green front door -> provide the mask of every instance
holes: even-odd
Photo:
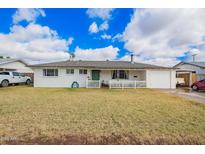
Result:
[[[100,80],[100,70],[92,70],[92,80]]]

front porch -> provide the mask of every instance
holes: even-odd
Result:
[[[146,70],[90,70],[90,73],[87,80],[86,81],[86,88],[99,88],[103,87],[116,88],[146,88]]]

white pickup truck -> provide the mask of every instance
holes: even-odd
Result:
[[[24,83],[28,85],[31,83],[31,78],[27,76],[26,77],[23,73],[15,72],[7,71],[4,71],[0,72],[0,86],[5,87],[6,87],[10,84],[15,84]]]

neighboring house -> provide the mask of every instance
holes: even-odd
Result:
[[[193,82],[200,80],[205,79],[205,62],[180,62],[180,63],[174,66],[174,68],[178,68],[177,73],[177,77],[180,77],[185,79],[185,84],[186,86],[190,86]]]
[[[157,88],[176,88],[176,73],[175,69],[171,68],[152,65],[148,64],[138,63],[126,61],[83,61],[66,61],[51,63],[33,65],[29,66],[34,70],[34,87],[75,87],[75,86],[91,88],[98,88],[103,86],[113,88],[134,88],[138,87]]]
[[[23,73],[25,73],[25,74],[30,76],[31,78],[33,75],[33,70],[27,66],[29,65],[27,64],[26,63],[22,61],[17,59],[6,58],[4,59],[0,59],[0,71],[15,71]]]

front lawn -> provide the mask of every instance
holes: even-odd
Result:
[[[3,144],[205,144],[205,105],[197,103],[175,96],[163,93],[156,90],[144,89],[129,89],[125,90],[115,89],[77,89],[37,88],[22,86],[16,86],[18,87],[0,88],[0,143]]]

